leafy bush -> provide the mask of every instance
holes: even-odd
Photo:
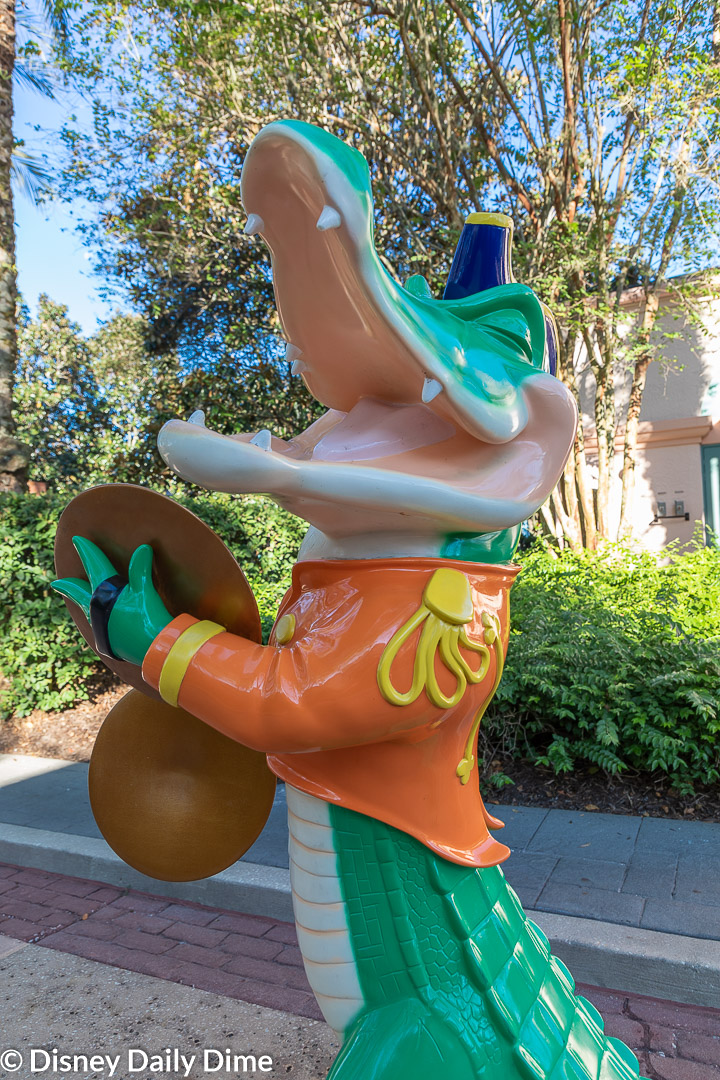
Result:
[[[0,494],[0,668],[11,686],[3,695],[1,703],[4,715],[16,709],[22,716],[36,707],[51,709],[67,707],[86,697],[85,684],[99,669],[100,665],[77,631],[62,601],[48,586],[53,577],[53,545],[57,522],[66,500],[51,496],[43,497]]]
[[[0,494],[0,669],[10,684],[1,699],[2,716],[15,712],[23,716],[36,707],[45,710],[66,708],[87,697],[87,684],[105,670],[78,633],[61,598],[48,587],[53,579],[53,547],[57,521],[69,498],[66,494],[39,496]],[[290,569],[307,526],[261,497],[236,498],[215,494],[193,497],[181,497],[177,500],[204,520],[226,541],[246,573],[257,598],[265,634],[270,630],[279,602],[290,583]]]
[[[511,595],[512,629],[505,675],[481,729],[480,754],[489,765],[498,752],[522,754],[562,772],[582,763],[613,773],[628,769],[667,774],[679,790],[720,779],[720,551],[699,545],[684,556],[671,547],[660,556],[612,546],[600,553],[565,554],[559,560],[537,549],[527,554]],[[4,712],[65,708],[86,697],[86,683],[104,669],[78,634],[60,598],[48,588],[53,576],[52,549],[57,520],[68,497],[3,495],[0,500],[0,666],[11,684],[2,701]],[[205,494],[177,498],[223,537],[243,568],[257,597],[266,636],[290,579],[291,568],[306,526],[264,498]]]
[[[582,762],[614,774],[629,768],[666,773],[681,792],[720,778],[720,551],[697,545],[685,555],[672,546],[659,555],[611,545],[601,553],[564,554],[559,560],[538,549],[528,554],[511,596],[512,628],[505,675],[486,719],[481,749],[487,761],[499,751],[522,753],[563,773]]]

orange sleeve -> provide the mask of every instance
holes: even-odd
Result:
[[[181,683],[178,705],[226,735],[254,749],[269,753],[290,753],[355,745],[387,738],[421,724],[428,714],[420,701],[400,710],[384,700],[377,687],[376,672],[383,645],[372,638],[364,649],[352,632],[307,634],[286,645],[261,645],[225,631],[208,640],[195,654]],[[183,614],[172,621],[153,642],[143,664],[143,678],[156,689],[165,657],[182,632],[199,620]]]

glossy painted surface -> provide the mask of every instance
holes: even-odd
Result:
[[[349,916],[344,899],[337,863],[336,838],[330,821],[330,805],[287,785],[286,789],[288,809],[290,875],[298,941],[309,982],[327,1022],[339,1035],[343,1034],[362,1010],[365,1003],[358,976],[354,952],[349,929]]]
[[[620,1042],[603,1034],[603,1020],[591,1003],[575,995],[573,980],[563,962],[552,955],[546,935],[526,915],[499,867],[480,869],[456,865],[440,858],[411,837],[372,818],[332,805],[329,809],[337,860],[337,874],[349,919],[349,932],[365,1007],[348,1030],[329,1080],[446,1080],[636,1080],[639,1066],[633,1054]]]
[[[472,213],[466,220],[453,260],[444,294],[444,299],[458,299],[502,285],[513,283],[512,254],[513,224],[512,219],[503,214],[491,213]],[[552,375],[556,375],[558,363],[559,340],[556,322],[550,309],[542,303],[545,321],[546,341],[544,368]]]
[[[488,220],[479,220],[483,215],[472,215],[465,224],[453,259],[443,299],[458,299],[500,285],[504,285],[514,281],[511,259],[512,219],[506,217],[503,222],[499,215],[487,215]]]
[[[263,755],[226,738],[185,711],[154,700],[134,689],[122,698],[105,719],[94,746],[89,770],[89,793],[94,816],[106,841],[125,862],[152,878],[174,881],[196,880],[221,872],[242,856],[256,840],[269,816],[276,784]]]
[[[64,577],[52,582],[52,587],[80,607],[86,618],[90,620],[92,606],[103,587],[111,582],[118,582],[113,597],[112,608],[108,606],[102,630],[103,645],[98,641],[99,633],[95,633],[96,651],[105,658],[116,659],[139,666],[154,639],[172,619],[152,583],[152,548],[147,544],[139,546],[131,555],[126,580],[121,576],[101,549],[84,537],[76,536],[72,540],[89,580]],[[109,646],[109,655],[105,650],[105,645]]]
[[[418,1077],[629,1080],[638,1073],[629,1050],[604,1037],[598,1015],[573,993],[572,979],[525,914],[497,866],[510,852],[489,833],[502,825],[485,810],[478,788],[476,732],[500,679],[508,640],[508,593],[517,569],[509,564],[519,523],[543,503],[561,473],[575,434],[576,412],[572,396],[547,370],[557,346],[552,318],[530,289],[512,282],[509,222],[490,214],[468,221],[444,300],[436,300],[418,275],[403,287],[388,274],[372,246],[373,207],[367,166],[358,152],[321,130],[293,121],[270,124],[253,141],[241,174],[248,236],[261,235],[271,250],[278,311],[287,341],[286,360],[329,411],[296,438],[284,442],[265,430],[228,437],[206,429],[202,412],[164,426],[158,444],[167,463],[187,480],[230,493],[264,492],[312,524],[268,646],[213,613],[167,605],[176,616],[154,637],[142,664],[145,683],[221,734],[262,754],[288,785],[292,881],[299,940],[308,974],[328,1021],[345,1037],[331,1080],[414,1080]]]
[[[492,647],[479,682],[468,684],[451,708],[435,705],[425,689],[403,706],[385,700],[378,684],[378,669],[391,638],[416,612],[439,563],[420,559],[301,563],[295,566],[292,586],[281,607],[280,620],[291,614],[296,619],[292,637],[280,646],[273,634],[266,648],[227,633],[212,637],[193,657],[179,691],[179,705],[237,741],[269,754],[269,765],[278,776],[307,794],[374,816],[410,833],[448,859],[472,865],[492,865],[508,857],[507,847],[490,837],[473,759],[471,782],[463,784],[457,773],[477,713],[491,693],[498,664]],[[499,623],[499,638],[506,649],[508,629],[508,590],[518,568],[442,563],[465,580],[471,599],[471,612],[462,629],[476,649],[459,649],[474,671],[487,633],[483,615]],[[143,666],[144,678],[157,687],[166,657],[176,641],[195,621],[185,614],[174,620],[153,643]],[[401,690],[413,685],[417,641],[413,635],[392,659],[392,680]],[[433,670],[440,691],[450,699],[457,693],[457,675],[437,651]]]
[[[61,515],[55,540],[55,569],[59,579],[80,579],[85,572],[82,561],[73,544],[73,537],[79,535],[99,548],[112,571],[126,578],[133,553],[142,545],[151,545],[153,556],[151,584],[157,591],[163,606],[169,613],[189,612],[199,619],[212,619],[238,634],[259,642],[261,633],[257,603],[243,572],[229,549],[198,517],[172,499],[140,486],[128,484],[109,484],[92,488],[73,498]],[[122,681],[156,698],[159,694],[143,681],[138,664],[102,656],[102,660]],[[67,606],[80,632],[91,647],[95,647],[94,637],[82,604],[68,598]]]
[[[367,165],[355,150],[325,132],[298,122],[284,121],[269,125],[254,139],[243,168],[241,189],[252,235],[259,234],[270,247],[278,309],[287,343],[287,358],[328,413],[299,436],[286,442],[266,432],[228,437],[208,430],[199,422],[170,421],[159,434],[159,448],[168,465],[186,479],[216,490],[265,493],[315,526],[324,557],[362,557],[362,536],[374,555],[373,535],[383,533],[386,554],[440,555],[449,536],[496,533],[517,525],[537,509],[557,482],[572,442],[576,421],[575,403],[565,386],[542,370],[546,353],[545,315],[542,306],[528,287],[510,282],[453,300],[434,300],[417,277],[405,289],[387,273],[373,246],[371,193]],[[501,559],[491,543],[487,550],[493,562]]]

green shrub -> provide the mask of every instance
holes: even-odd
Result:
[[[720,551],[699,545],[684,556],[671,548],[659,556],[611,546],[602,553],[565,554],[558,560],[538,550],[528,553],[511,596],[512,629],[505,675],[482,727],[479,752],[489,765],[498,752],[522,754],[562,772],[582,763],[613,773],[628,769],[666,774],[680,790],[720,779]],[[77,632],[60,598],[48,588],[53,577],[52,552],[56,524],[68,496],[2,495],[0,503],[0,667],[11,683],[1,702],[5,713],[68,707],[86,696],[86,684],[103,669]],[[264,498],[205,494],[177,497],[221,536],[241,564],[257,597],[266,636],[290,579],[291,569],[306,526]]]
[[[66,708],[87,697],[87,683],[102,673],[103,667],[78,633],[61,598],[48,587],[53,579],[53,547],[58,518],[69,499],[67,495],[32,496],[0,494],[0,669],[10,684],[0,700],[1,715],[25,715],[35,708],[46,710]],[[214,529],[229,546],[245,572],[257,598],[265,635],[272,624],[278,604],[289,584],[292,564],[307,526],[261,497],[236,498],[215,494],[177,499]]]
[[[614,774],[629,768],[667,774],[678,789],[689,792],[695,784],[720,780],[720,551],[697,545],[684,556],[673,546],[659,555],[611,545],[601,553],[565,554],[559,560],[537,550],[527,555],[511,597],[511,634],[505,675],[486,719],[481,749],[486,759],[500,751],[521,753],[562,773],[582,762]]]
[[[0,496],[0,668],[11,686],[3,695],[1,704],[4,715],[16,709],[23,716],[34,708],[53,709],[67,707],[86,697],[85,684],[99,669],[99,664],[77,631],[62,601],[48,586],[53,579],[53,545],[57,522],[66,500],[51,496],[43,497],[5,494]]]

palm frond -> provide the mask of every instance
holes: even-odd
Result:
[[[42,0],[42,9],[52,34],[57,38],[61,40],[66,39],[69,29],[69,6],[66,0]]]
[[[13,76],[21,86],[33,89],[50,99],[54,99],[54,80],[51,72],[46,64],[34,58],[17,58],[13,70]]]
[[[11,161],[11,175],[16,190],[26,196],[33,204],[37,203],[41,194],[49,192],[52,188],[53,178],[46,165],[24,149],[20,145],[16,145],[13,151]]]

